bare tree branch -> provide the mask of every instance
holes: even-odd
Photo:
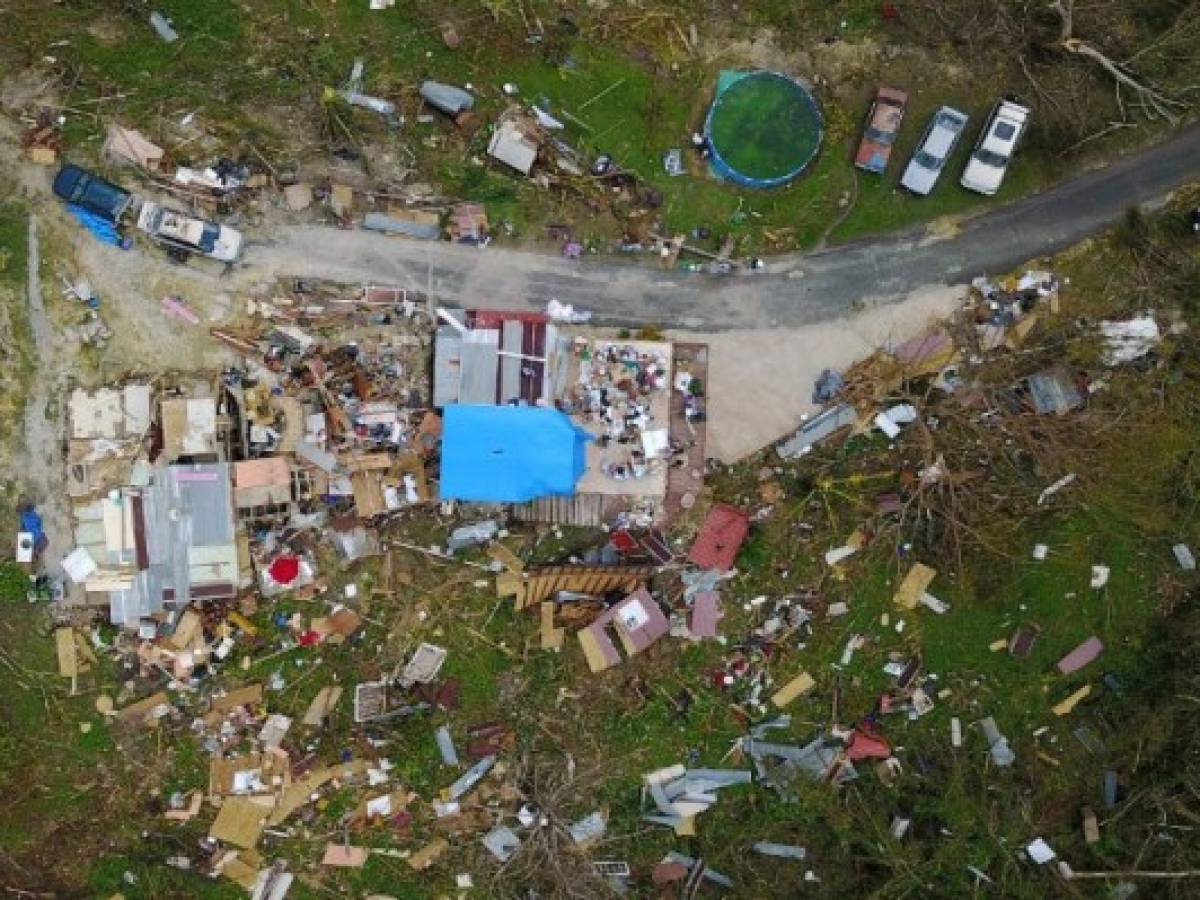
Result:
[[[1143,107],[1150,118],[1161,117],[1173,124],[1179,122],[1175,109],[1186,108],[1187,104],[1181,101],[1167,96],[1151,86],[1138,80],[1132,74],[1093,45],[1074,36],[1073,0],[1056,0],[1049,7],[1059,15],[1062,25],[1058,46],[1067,52],[1094,62],[1112,78],[1118,91],[1122,85],[1132,91],[1137,102]]]

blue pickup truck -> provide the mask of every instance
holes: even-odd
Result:
[[[67,164],[56,175],[53,185],[54,193],[69,204],[80,207],[116,224],[132,204],[133,198],[129,192],[78,166]]]

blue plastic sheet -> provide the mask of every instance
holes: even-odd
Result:
[[[44,537],[43,521],[33,505],[26,505],[20,511],[20,531],[30,533],[33,537],[35,546],[41,543]]]
[[[451,405],[444,409],[440,494],[442,498],[479,502],[523,502],[546,496],[574,494],[576,483],[586,468],[586,444],[593,438],[558,410],[540,407]]]
[[[74,204],[68,204],[68,208],[72,215],[98,239],[105,243],[124,248],[123,240],[115,225],[112,221]]]

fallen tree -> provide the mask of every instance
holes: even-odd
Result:
[[[1170,97],[1137,76],[1126,66],[1114,60],[1094,45],[1074,36],[1074,0],[1054,0],[1050,7],[1059,17],[1062,24],[1057,46],[1067,53],[1084,58],[1098,65],[1114,82],[1119,106],[1125,112],[1120,93],[1122,88],[1132,91],[1137,102],[1150,118],[1162,118],[1174,124],[1180,119],[1177,111],[1187,108],[1187,104],[1180,100]]]

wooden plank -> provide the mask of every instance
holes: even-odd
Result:
[[[327,686],[321,688],[310,704],[302,720],[303,725],[311,727],[321,726],[335,708],[342,694],[342,688],[338,686]]]
[[[498,574],[496,580],[496,597],[501,598],[512,596],[519,596],[522,592],[524,584],[524,580],[518,574],[507,571]]]
[[[97,658],[85,636],[77,631],[73,631],[78,663],[78,668],[80,672],[87,671],[90,666],[97,663]]]
[[[137,724],[152,725],[157,723],[157,719],[152,719],[151,714],[158,706],[169,705],[168,695],[164,692],[159,692],[127,706],[118,711],[117,716],[118,722],[123,725],[132,725]]]
[[[1078,703],[1087,697],[1091,692],[1091,685],[1084,685],[1059,703],[1052,707],[1052,712],[1057,716],[1061,717],[1070,713]]]
[[[73,629],[69,627],[60,627],[55,630],[55,640],[59,671],[62,677],[73,679],[79,674]]]
[[[345,778],[364,773],[368,767],[366,760],[356,760],[349,763],[318,769],[295,781],[285,790],[267,823],[273,827],[279,824],[308,802],[311,795],[327,782],[335,778]]]
[[[915,563],[909,571],[894,595],[894,602],[905,609],[914,610],[919,606],[921,598],[937,574],[935,570],[921,563]]]
[[[565,629],[555,627],[554,620],[556,605],[553,601],[543,601],[541,605],[541,645],[543,649],[558,651],[562,649],[565,637]]]
[[[185,610],[180,618],[172,635],[165,641],[173,650],[181,652],[190,647],[197,636],[202,636],[202,621],[200,617],[191,607]]]
[[[601,650],[593,634],[586,628],[577,633],[578,639],[591,672],[597,673],[609,668],[609,662]]]
[[[214,712],[222,713],[239,706],[261,704],[263,697],[263,683],[255,683],[229,692],[224,697],[214,698],[212,702],[212,708]]]
[[[799,697],[808,693],[815,687],[815,680],[806,672],[802,671],[781,688],[772,696],[771,701],[777,708],[782,708]]]
[[[508,547],[498,541],[489,546],[488,553],[491,558],[499,563],[510,573],[519,573],[524,571],[525,563]]]
[[[433,865],[439,857],[449,849],[449,842],[443,838],[437,838],[412,854],[408,859],[409,866],[416,871],[423,871]]]
[[[247,849],[253,848],[257,843],[267,822],[274,801],[248,797],[229,797],[224,800],[219,812],[210,829],[210,837]]]
[[[259,868],[247,862],[240,855],[230,858],[221,868],[221,875],[229,879],[247,891],[253,893],[257,884],[259,873]]]

